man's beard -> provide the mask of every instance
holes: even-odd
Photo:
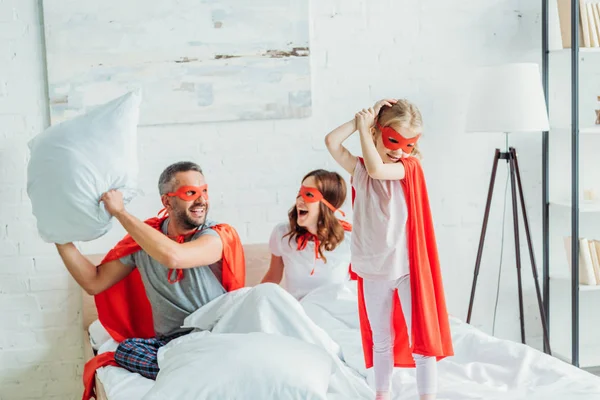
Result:
[[[187,214],[189,210],[183,209],[175,210],[174,217],[179,225],[183,228],[188,230],[195,229],[205,224],[208,212],[208,205],[204,206],[205,210],[204,215],[201,219],[197,220],[193,219],[192,217]]]

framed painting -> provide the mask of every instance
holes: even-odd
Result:
[[[43,0],[49,99],[52,124],[80,114],[90,107],[104,103],[133,89],[142,89],[143,96],[139,125],[186,124],[213,121],[295,118],[308,117],[311,112],[311,90],[309,50],[309,0],[181,0],[174,2],[150,2],[143,0]]]

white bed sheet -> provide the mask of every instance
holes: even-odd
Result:
[[[492,337],[455,318],[450,319],[455,355],[439,362],[439,400],[462,400],[471,399],[510,400],[522,399],[535,400],[595,400],[600,399],[600,378],[572,366],[525,345]],[[248,315],[248,309],[261,313],[261,318],[253,321],[247,320],[249,332],[265,329],[318,342],[341,356],[344,371],[337,383],[352,386],[353,398],[371,399],[371,393],[364,382],[372,383],[372,370],[365,370],[358,327],[355,283],[351,282],[347,284],[320,288],[306,296],[301,303],[303,311],[309,318],[289,323],[289,297],[275,291],[272,301],[261,301],[259,305],[244,301],[244,297],[227,294],[197,312],[193,314],[221,332],[245,330],[243,315]],[[154,382],[139,375],[116,367],[104,367],[97,372],[109,400],[141,400],[151,388]],[[417,398],[414,369],[395,369],[393,380],[394,400],[405,400]],[[332,385],[327,397],[332,400],[348,400],[348,392]],[[116,343],[112,339],[101,346],[100,352],[114,351]]]
[[[600,378],[532,348],[518,343],[493,337],[451,316],[450,321],[455,355],[438,362],[439,391],[437,399],[458,400],[474,399],[505,400],[525,399],[532,400],[562,400],[567,399],[587,400],[600,399]],[[302,300],[303,307],[309,316],[341,346],[346,363],[363,375],[372,383],[372,370],[365,370],[360,340],[357,340],[358,328],[358,318],[356,312],[356,283],[317,289]],[[417,399],[417,394],[414,369],[398,369],[394,370],[393,383],[394,400]]]
[[[141,400],[152,387],[155,381],[146,378],[137,373],[133,373],[119,367],[109,366],[97,369],[98,377],[104,387],[108,400]],[[117,347],[118,343],[111,338],[102,345],[98,351],[99,354],[110,351],[115,351]]]

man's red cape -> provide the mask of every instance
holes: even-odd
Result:
[[[125,278],[110,288],[95,296],[95,301],[100,322],[116,342],[121,342],[128,338],[155,338],[151,306],[147,297],[139,272],[136,268]],[[226,224],[221,224],[210,227],[220,236],[223,245],[222,268],[222,284],[225,290],[229,292],[243,287],[245,283],[245,261],[243,249],[240,238],[234,228]],[[95,357],[86,363],[83,374],[84,384],[83,400],[88,400],[95,397],[94,375],[98,368],[109,365],[117,365],[114,360],[114,353],[105,353]],[[102,264],[133,254],[142,248],[127,234],[103,259]],[[160,231],[163,222],[167,217],[159,218],[150,218],[145,223]]]
[[[406,171],[405,178],[401,180],[408,210],[407,237],[412,305],[412,347],[410,347],[407,329],[398,296],[394,296],[393,310],[394,346],[394,367],[415,367],[413,353],[428,356],[435,356],[437,360],[453,355],[453,349],[440,268],[432,218],[424,175],[420,162],[415,156],[401,159]],[[361,332],[366,368],[373,367],[373,338],[364,300],[363,279],[352,271],[351,278],[358,280],[358,301]],[[353,187],[352,200],[354,205],[355,191]]]

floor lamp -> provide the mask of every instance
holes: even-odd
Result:
[[[538,65],[530,63],[521,63],[482,68],[475,81],[471,93],[467,117],[467,132],[500,132],[508,133],[548,131],[549,127],[547,110]],[[545,317],[525,203],[516,151],[512,146],[501,152],[499,148],[495,150],[484,216],[476,261],[467,318],[467,323],[470,323],[478,276],[480,269],[483,249],[497,169],[500,160],[505,160],[509,165],[509,172],[511,188],[517,276],[521,335],[522,343],[525,343],[525,336],[519,229],[519,204],[522,213],[537,298],[543,328],[544,346],[550,352],[547,322]]]

